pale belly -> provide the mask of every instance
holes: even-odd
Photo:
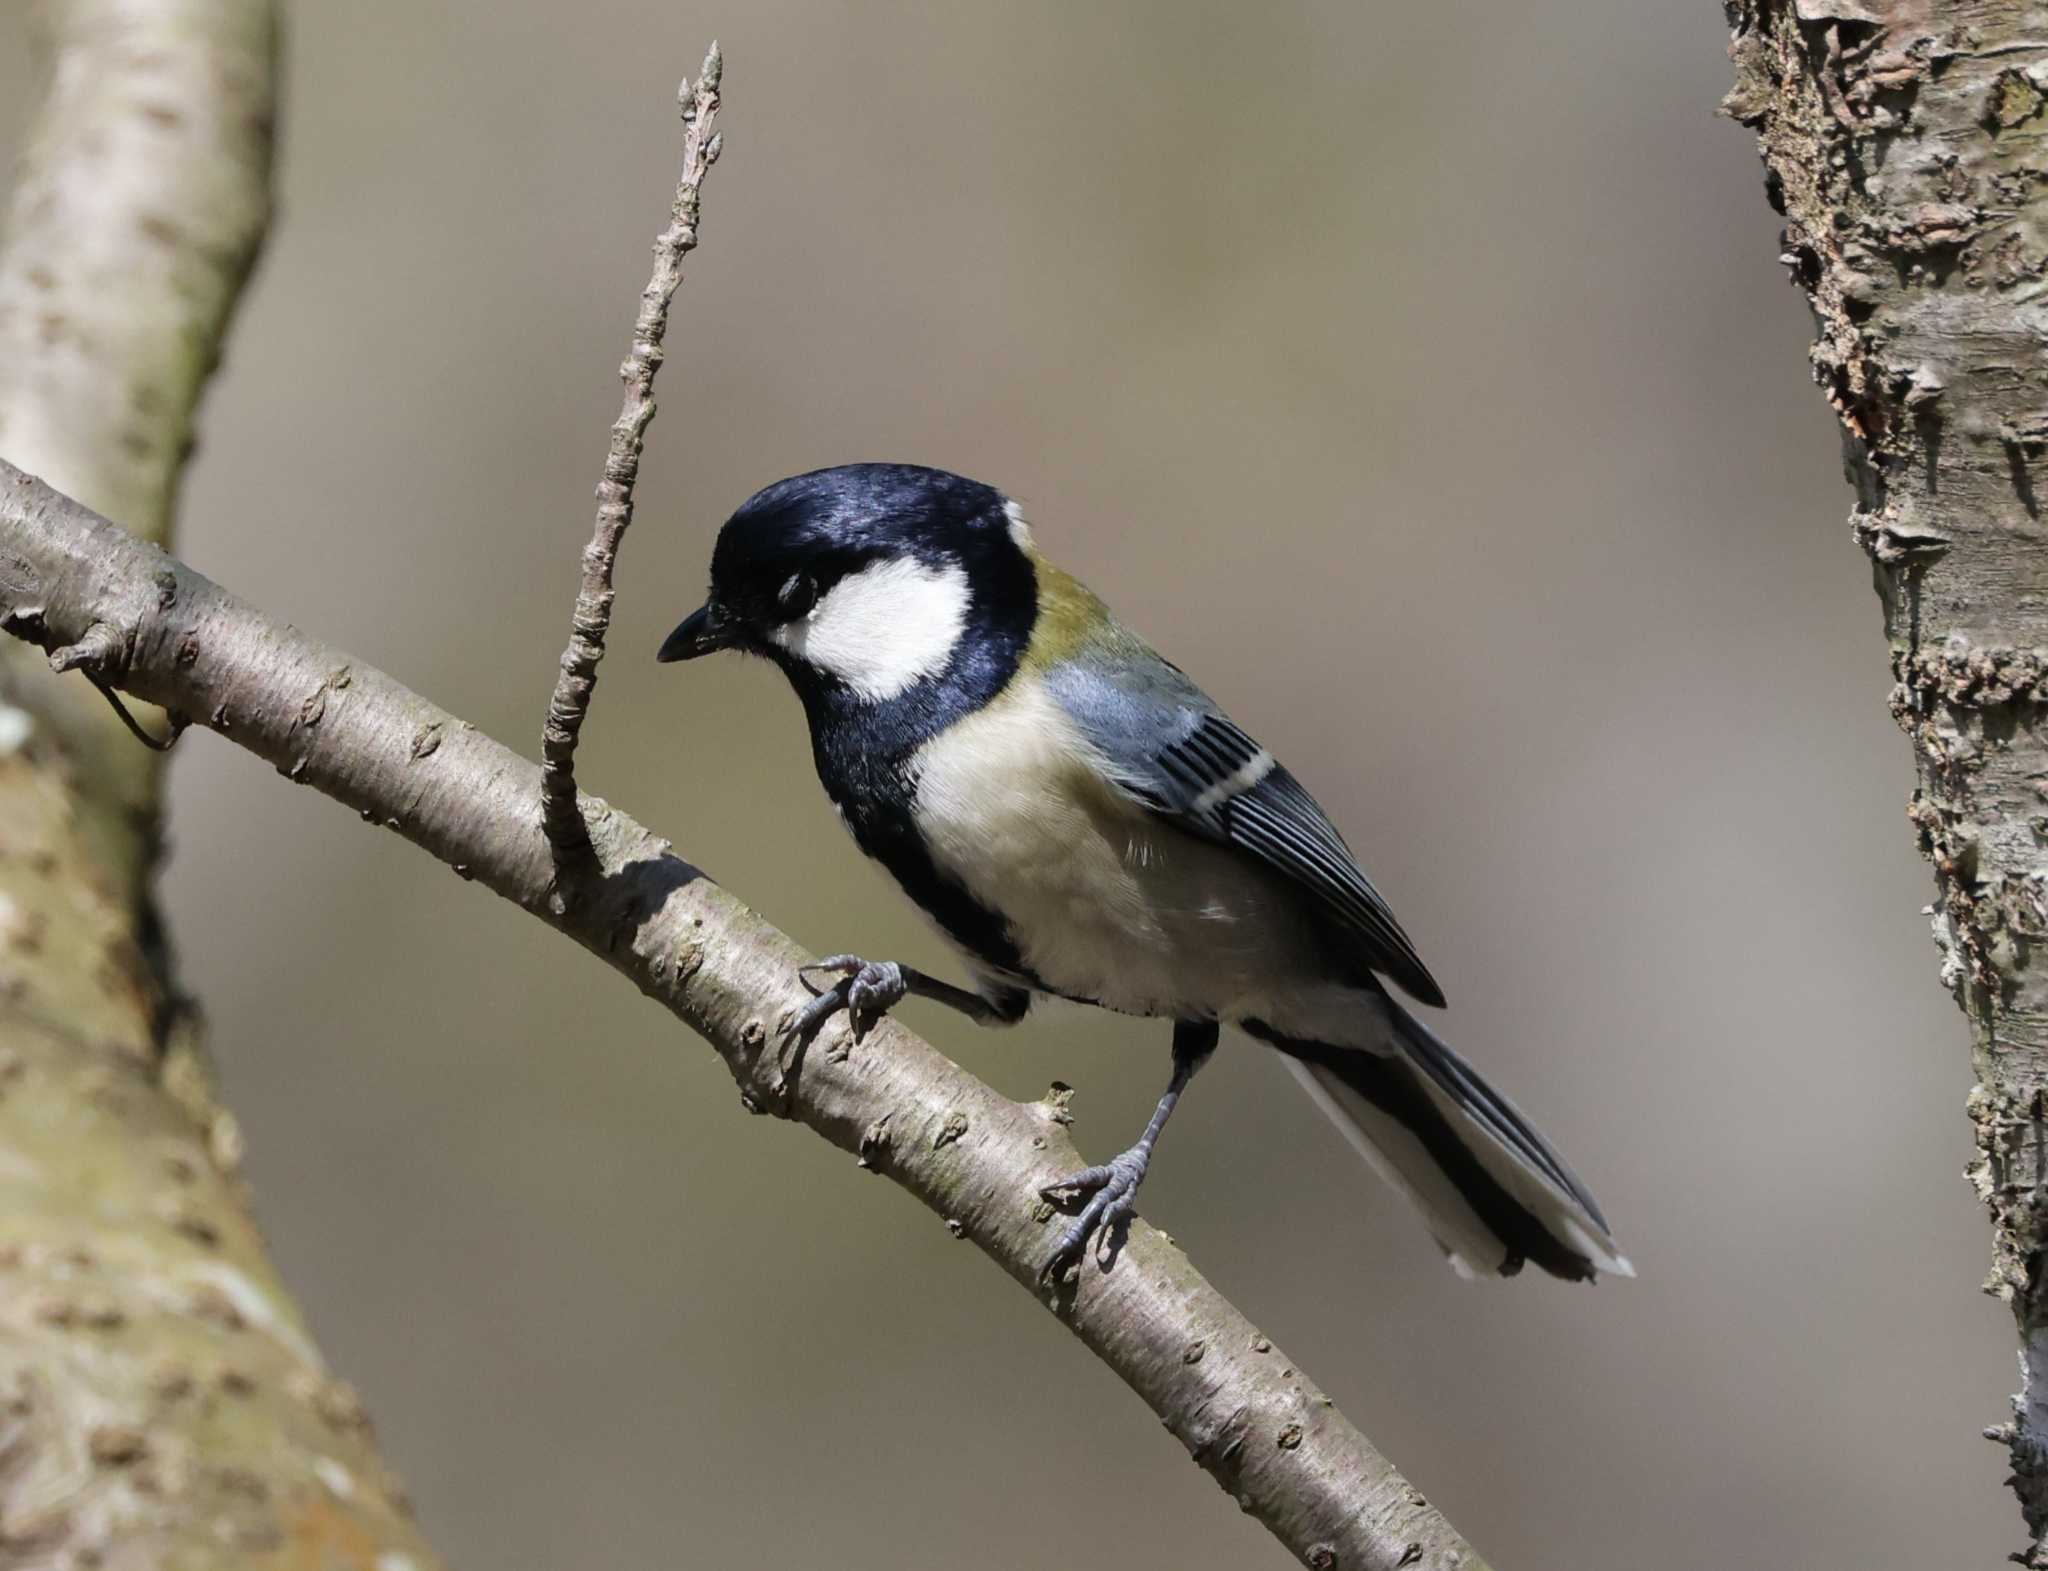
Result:
[[[1131,1014],[1229,1020],[1258,1017],[1279,1026],[1325,1016],[1342,992],[1341,1014],[1356,1007],[1357,994],[1327,981],[1302,893],[1249,858],[1177,830],[1154,817],[1104,779],[1070,724],[1041,690],[1010,691],[920,754],[916,810],[919,827],[938,867],[1006,921],[1025,965],[1046,990]]]

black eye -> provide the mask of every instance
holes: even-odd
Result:
[[[777,595],[777,604],[783,614],[791,618],[807,614],[816,603],[818,596],[817,585],[809,575],[800,573],[790,577],[782,586]]]

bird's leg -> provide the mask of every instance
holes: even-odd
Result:
[[[1021,1016],[1027,998],[1020,991],[1014,1002],[1007,999],[995,1002],[896,962],[871,962],[851,954],[839,954],[799,968],[799,977],[815,995],[794,1020],[787,1033],[792,1040],[808,1041],[824,1022],[841,1009],[847,1009],[855,1041],[906,996],[917,996],[943,1003],[984,1024],[1012,1023]],[[837,973],[842,980],[820,990],[810,979],[813,972]]]
[[[1092,1166],[1045,1187],[1040,1194],[1055,1201],[1070,1193],[1090,1197],[1065,1234],[1045,1267],[1045,1279],[1056,1280],[1083,1254],[1089,1235],[1099,1228],[1104,1237],[1135,1212],[1135,1193],[1144,1179],[1154,1147],[1183,1090],[1212,1053],[1219,1038],[1219,1025],[1214,1021],[1177,1021],[1174,1028],[1172,1076],[1142,1136],[1133,1146],[1104,1165]]]

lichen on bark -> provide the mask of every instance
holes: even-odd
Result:
[[[1969,1174],[1995,1225],[1988,1290],[2011,1304],[2020,1336],[2023,1384],[2011,1420],[1987,1432],[2006,1444],[2030,1539],[2022,1564],[2048,1567],[2048,949],[2048,547],[2038,491],[2048,471],[2048,29],[2048,18],[2026,0],[1730,0],[1734,81],[1723,110],[1758,133],[1769,199],[1786,219],[1781,257],[1815,313],[1814,374],[1840,421],[1855,537],[1870,559],[1891,652],[1891,711],[1912,742],[1919,778],[1907,815],[1936,876],[1940,977],[1970,1018],[1977,1085],[1967,1100],[1979,1150]]]

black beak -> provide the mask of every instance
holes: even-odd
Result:
[[[689,616],[665,639],[656,656],[658,662],[668,663],[692,659],[734,646],[735,640],[712,605],[708,604]]]

